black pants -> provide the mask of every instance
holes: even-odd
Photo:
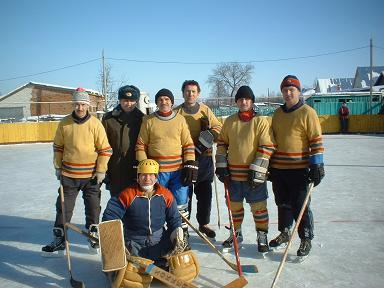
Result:
[[[75,205],[76,199],[80,190],[82,190],[83,194],[82,197],[84,201],[85,209],[85,219],[86,223],[85,226],[87,230],[91,224],[98,224],[100,215],[101,209],[100,205],[101,197],[100,185],[96,183],[95,179],[86,178],[82,179],[70,178],[62,175],[62,180],[64,195],[64,202],[65,210],[66,222],[70,222],[72,217]],[[62,214],[60,192],[59,188],[56,204],[56,218],[54,226],[63,228]]]
[[[286,228],[290,228],[292,225],[294,220],[297,220],[300,211],[308,191],[308,169],[270,169],[273,190],[275,197],[275,202],[278,207],[278,229],[281,233]],[[310,198],[307,205],[307,206],[302,217],[301,222],[298,228],[298,234],[301,239],[307,238],[312,240],[314,236],[313,232],[314,228],[313,216],[310,207]]]
[[[192,205],[192,199],[194,193],[196,195],[197,205],[196,219],[200,225],[205,225],[210,223],[211,204],[212,198],[212,192],[213,170],[213,166],[212,157],[204,155],[198,158],[199,163],[198,178],[197,183],[193,186],[189,186],[189,198],[188,207],[189,215],[191,215]]]
[[[347,133],[348,131],[348,123],[349,119],[343,118],[340,119],[341,131],[343,133]]]

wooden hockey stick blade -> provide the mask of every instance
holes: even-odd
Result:
[[[180,213],[181,216],[184,221],[198,234],[215,253],[219,255],[222,260],[235,271],[238,271],[237,265],[226,258],[205,235],[198,230],[187,218]],[[241,267],[244,273],[257,273],[258,269],[256,265],[241,265]]]
[[[248,283],[248,281],[243,277],[245,276],[242,276],[238,278],[224,286],[224,288],[238,288],[245,287]]]
[[[178,278],[172,274],[158,267],[153,264],[147,265],[136,260],[133,256],[129,255],[129,251],[125,247],[126,256],[127,260],[145,269],[146,272],[155,278],[173,288],[198,288],[191,283],[185,281]],[[94,241],[98,241],[98,238],[91,235],[74,225],[70,223],[66,223],[66,226],[72,230]],[[83,286],[78,286],[81,287]]]

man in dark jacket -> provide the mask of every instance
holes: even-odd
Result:
[[[140,96],[140,90],[136,87],[132,85],[127,85],[120,88],[118,92],[119,105],[103,116],[102,123],[105,128],[109,142],[114,152],[108,164],[107,176],[105,181],[106,187],[110,192],[111,196],[117,196],[127,187],[135,183],[137,178],[135,151],[135,146],[144,114],[136,107],[138,101]]]

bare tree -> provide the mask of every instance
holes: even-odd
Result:
[[[103,91],[103,94],[107,95],[106,96],[106,106],[105,106],[107,111],[111,110],[117,103],[118,102],[117,97],[117,93],[114,88],[114,81],[111,75],[111,65],[109,64],[105,64],[105,75],[106,81],[105,93],[103,90],[103,85],[104,77],[103,72],[103,68],[101,65],[97,79],[97,84],[99,88],[99,91]]]
[[[220,64],[213,70],[213,74],[209,76],[207,83],[211,86],[211,96],[216,97],[233,97],[238,88],[243,85],[248,85],[251,80],[254,67],[252,64],[246,64],[246,65],[235,62],[230,63],[226,63]]]

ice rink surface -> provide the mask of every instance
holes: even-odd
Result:
[[[321,184],[314,190],[311,204],[315,222],[315,236],[310,256],[301,264],[286,262],[276,287],[384,287],[384,191],[383,187],[384,171],[384,135],[325,135],[324,139],[325,149],[325,166],[326,176]],[[69,282],[66,258],[43,258],[40,253],[41,247],[52,240],[51,230],[55,215],[55,203],[58,185],[52,165],[52,143],[39,144],[7,145],[0,146],[0,287],[70,287]],[[242,264],[256,264],[260,273],[245,275],[249,283],[247,287],[270,287],[278,267],[284,251],[270,252],[264,259],[257,251],[255,230],[249,206],[245,203],[245,217],[243,225],[244,244],[240,254]],[[200,276],[193,282],[200,287],[222,287],[238,277],[237,273],[229,268],[195,233],[191,232],[191,246],[197,254],[201,267]],[[99,256],[89,254],[85,238],[70,231],[72,270],[74,278],[85,282],[86,287],[98,288],[106,286],[106,281],[101,269],[101,262]],[[220,247],[221,242],[227,238],[229,233],[224,227],[228,220],[224,198],[224,190],[222,184],[218,182],[221,230],[219,229],[215,197],[213,198],[211,226],[217,231],[216,246]],[[277,235],[277,212],[271,187],[268,183],[270,197],[268,204],[270,219],[269,240]],[[84,220],[84,209],[81,196],[79,195],[72,222],[83,228]],[[290,257],[295,256],[299,243],[297,236],[289,252]],[[102,190],[102,211],[110,197],[108,191]],[[163,287],[158,281],[150,287]],[[234,255],[228,254],[229,259],[235,263]],[[196,224],[194,209],[191,221]]]

